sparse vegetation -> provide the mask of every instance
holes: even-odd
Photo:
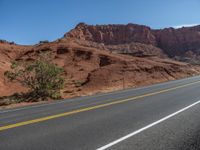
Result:
[[[6,43],[8,41],[0,39],[0,43]]]
[[[75,80],[74,82],[76,87],[81,87],[85,82],[86,81],[80,80]]]
[[[10,42],[5,40],[0,39],[0,43],[7,43],[11,45],[15,44],[15,42],[14,41]]]
[[[39,44],[49,43],[49,41],[47,40],[42,40],[44,41],[39,41]]]
[[[17,81],[30,90],[26,93],[20,94],[16,94],[10,97],[13,99],[21,101],[33,101],[46,100],[50,98],[52,99],[56,99],[61,98],[61,95],[60,91],[64,86],[64,78],[62,77],[63,69],[52,63],[47,59],[48,56],[43,57],[43,56],[38,59],[28,64],[24,62],[19,63],[17,62],[13,62],[11,66],[11,71],[6,71],[4,74],[7,79],[12,82],[13,81]]]

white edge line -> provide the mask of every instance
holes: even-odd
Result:
[[[147,129],[152,127],[172,117],[192,107],[200,103],[200,100],[186,107],[171,114],[163,118],[148,125],[144,127],[129,134],[114,141],[108,144],[97,149],[95,150],[104,150],[110,147],[123,141],[131,137],[144,131],[144,130],[148,130]]]

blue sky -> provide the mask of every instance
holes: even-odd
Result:
[[[9,41],[13,41],[19,44],[34,44],[41,40],[49,40],[51,41],[61,37],[68,31],[81,21],[89,24],[125,24],[130,23],[143,24],[155,28],[163,28],[171,26],[175,27],[183,25],[200,24],[200,0],[0,0],[0,39],[5,39]]]

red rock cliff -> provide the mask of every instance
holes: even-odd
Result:
[[[166,54],[170,57],[180,56],[184,56],[188,51],[192,51],[194,54],[198,54],[199,56],[200,46],[200,26],[190,27],[185,28],[185,27],[179,29],[169,28],[157,30],[154,30],[149,27],[141,25],[132,24],[122,25],[96,25],[96,26],[84,24],[85,23],[81,23],[76,26],[76,28],[72,30],[63,37],[68,37],[73,38],[100,43],[102,43],[106,45],[117,45],[122,44],[133,43],[133,42],[151,45],[155,46],[163,50],[164,50],[165,55]]]

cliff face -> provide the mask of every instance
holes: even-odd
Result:
[[[103,43],[107,45],[122,44],[130,43],[133,42],[137,42],[146,44],[150,44],[154,45],[156,44],[156,40],[155,37],[151,31],[150,27],[133,24],[121,25],[99,25],[95,26],[89,25],[82,23],[81,23],[77,25],[75,29],[65,35],[65,37],[69,37],[76,38],[82,40],[86,40],[95,42],[99,43]]]
[[[70,33],[65,34],[65,38],[69,37],[72,38],[100,43],[107,45],[117,45],[135,43],[140,43],[153,46],[162,49],[164,54],[166,54],[170,57],[181,56],[188,56],[185,54],[189,51],[195,54],[199,55],[200,47],[200,26],[183,28],[178,29],[170,28],[162,29],[158,30],[154,30],[149,27],[141,25],[132,24],[122,25],[98,25],[94,26],[85,24],[81,22],[77,27],[69,32]]]
[[[195,26],[197,27],[190,27],[177,29],[171,28],[169,28],[161,30],[155,30],[154,33],[156,37],[157,42],[157,46],[162,49],[171,57],[183,55],[185,55],[186,52],[191,51],[195,53],[199,53],[200,49],[200,26]]]

